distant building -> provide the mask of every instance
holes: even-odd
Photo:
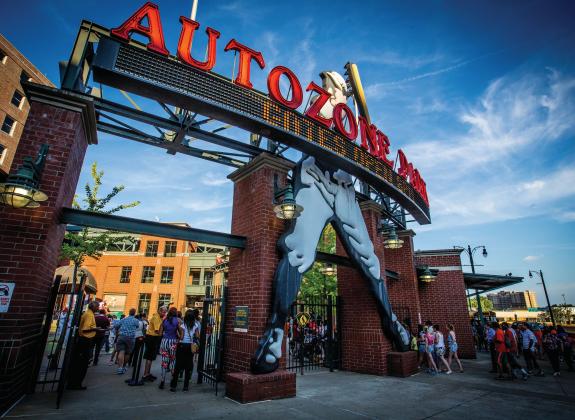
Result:
[[[54,86],[45,76],[4,37],[0,33],[0,153],[0,179],[4,179],[10,171],[15,152],[20,139],[29,110],[29,104],[25,97],[21,82],[29,81],[50,86]]]
[[[513,309],[526,309],[538,307],[536,299],[536,293],[533,291],[526,290],[528,291],[501,291],[497,293],[487,294],[487,298],[493,303],[493,309],[499,311]]]
[[[129,235],[130,240],[120,240],[108,248],[99,259],[87,258],[83,265],[95,278],[97,285],[96,297],[105,301],[110,311],[127,313],[130,308],[136,308],[140,312],[153,313],[162,305],[174,306],[182,312],[187,308],[201,308],[206,292],[206,287],[226,284],[227,264],[223,259],[226,247],[145,235],[125,234],[118,235]]]

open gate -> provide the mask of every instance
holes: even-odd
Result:
[[[225,337],[224,333],[225,319],[225,286],[218,286],[214,287],[207,287],[203,305],[201,324],[200,345],[197,364],[198,380],[198,384],[205,382],[210,383],[214,388],[217,396],[218,390],[218,384],[222,378],[222,360]]]
[[[286,369],[298,371],[302,374],[306,371],[327,368],[331,371],[340,368],[341,360],[341,332],[339,328],[340,322],[340,298],[326,297],[309,298],[304,301],[297,301],[292,304],[287,326],[286,352],[287,356]]]
[[[69,367],[75,344],[84,302],[86,295],[85,291],[86,275],[81,270],[71,283],[65,283],[61,281],[61,276],[56,276],[52,288],[42,329],[42,343],[46,343],[42,350],[38,352],[38,358],[36,362],[36,390],[43,392],[57,392],[56,406],[59,408],[65,388]],[[79,276],[79,283],[75,281]]]

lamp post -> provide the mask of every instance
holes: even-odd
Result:
[[[550,314],[552,324],[555,329],[556,324],[555,320],[550,303],[543,274],[541,270],[537,271],[535,271],[529,270],[529,277],[533,279],[533,273],[534,273],[540,277],[543,287],[546,299],[548,310]]]
[[[473,248],[469,245],[467,245],[467,248],[456,246],[455,248],[461,249],[467,253],[469,258],[470,262],[471,269],[473,274],[475,274],[475,267],[473,257],[473,255],[477,250],[482,249],[482,254],[485,259],[488,255],[486,248],[484,245],[477,246]],[[485,319],[483,313],[478,289],[475,289],[476,298],[478,307],[478,314],[482,325],[485,325]]]

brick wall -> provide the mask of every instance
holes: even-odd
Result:
[[[0,314],[0,414],[4,411],[26,391],[36,381],[31,376],[38,352],[42,351],[39,340],[43,320],[65,227],[57,222],[61,207],[71,205],[88,142],[84,128],[83,113],[44,103],[32,102],[27,122],[15,156],[13,170],[20,166],[25,156],[36,156],[41,144],[49,144],[50,148],[43,174],[40,189],[48,195],[48,201],[36,209],[15,209],[5,206],[0,207],[0,277],[3,281],[16,283],[9,312]]]
[[[387,286],[392,308],[399,320],[409,325],[412,333],[417,333],[417,324],[420,323],[421,311],[419,299],[419,288],[414,263],[413,240],[414,232],[409,230],[398,233],[398,237],[404,241],[402,249],[384,249],[386,268],[398,273],[399,279],[388,279]]]
[[[466,295],[459,250],[439,250],[437,251],[423,251],[415,253],[415,266],[428,266],[432,269],[440,270],[434,282],[428,283],[420,282],[419,289],[420,302],[423,321],[430,320],[435,324],[439,324],[442,332],[447,336],[447,323],[453,323],[459,345],[459,356],[466,358],[475,358],[476,356],[470,324],[466,299]]]
[[[392,345],[383,332],[376,301],[367,282],[356,269],[339,266],[337,275],[338,287],[338,293],[341,298],[341,322],[342,352],[342,369],[356,372],[380,375],[387,375],[387,353],[392,350]],[[381,272],[384,273],[385,264],[381,239],[377,234],[377,226],[379,218],[379,210],[374,202],[367,202],[362,204],[362,211],[367,228],[381,265]],[[337,240],[337,254],[346,255],[341,242]]]
[[[226,341],[224,359],[224,368],[226,372],[250,371],[250,360],[256,349],[258,341],[265,329],[272,304],[272,289],[275,270],[280,258],[277,248],[277,241],[286,228],[286,222],[276,217],[272,207],[274,175],[277,175],[280,185],[285,185],[287,174],[291,167],[290,163],[282,159],[265,154],[261,154],[247,165],[230,175],[230,179],[234,182],[234,192],[231,233],[248,237],[245,250],[232,249],[230,255],[227,287],[226,330]],[[233,331],[233,318],[235,306],[249,306],[249,324],[247,333]],[[285,364],[284,357],[281,362]]]

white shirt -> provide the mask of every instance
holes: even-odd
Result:
[[[198,323],[194,323],[194,325],[190,331],[187,326],[183,323],[182,322],[183,337],[180,342],[184,344],[190,344],[193,342],[193,338],[196,333],[199,329],[198,328]]]
[[[135,332],[134,338],[138,338],[143,337],[144,323],[141,321],[139,321],[139,323],[138,327]]]

